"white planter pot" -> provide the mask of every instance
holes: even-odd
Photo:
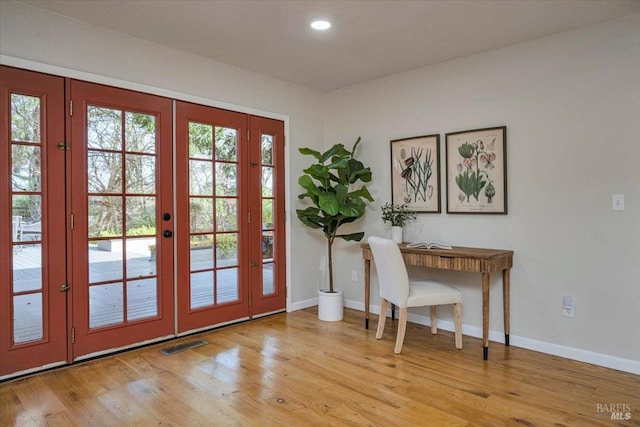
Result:
[[[343,318],[343,291],[334,289],[334,293],[330,293],[327,289],[323,289],[318,292],[318,318],[322,321],[341,321]]]
[[[391,240],[399,244],[403,242],[403,227],[397,226],[392,226],[391,229]]]

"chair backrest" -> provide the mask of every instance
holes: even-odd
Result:
[[[20,241],[20,235],[22,224],[22,217],[20,216],[12,216],[12,241],[17,242],[15,241]]]
[[[367,239],[373,255],[379,280],[380,296],[390,302],[402,308],[407,307],[407,301],[409,293],[409,279],[405,264],[398,246],[393,240],[372,236]]]
[[[22,221],[21,224],[21,230],[23,234],[32,233],[38,234],[41,233],[42,225],[41,221],[40,221],[29,223]]]

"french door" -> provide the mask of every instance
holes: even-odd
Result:
[[[0,66],[0,113],[1,117],[0,152],[0,314],[0,376],[67,361],[67,304],[65,260],[65,152],[56,146],[64,141],[64,79],[57,77]]]
[[[0,295],[0,377],[71,361],[177,334],[284,310],[286,306],[284,179],[284,124],[280,121],[181,102],[142,93],[0,66]]]
[[[71,81],[70,97],[72,102],[71,127],[71,180],[72,250],[73,358],[174,334],[172,152],[172,107],[170,99],[85,82]]]
[[[249,243],[250,257],[249,269],[251,312],[253,317],[284,309],[286,305],[285,262],[286,255],[284,242],[285,238],[284,161],[284,135],[283,122],[249,115],[250,142],[249,185],[249,217],[257,219],[250,221]]]
[[[176,102],[176,159],[177,205],[185,208],[180,214],[177,224],[178,272],[178,333],[285,309],[286,296],[284,272],[284,131],[282,122],[219,109],[182,102]]]

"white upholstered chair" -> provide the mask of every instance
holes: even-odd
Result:
[[[12,242],[18,242],[22,240],[22,216],[12,216]],[[20,246],[14,245],[13,250],[14,254],[20,250]]]
[[[436,305],[454,304],[455,344],[457,349],[462,349],[461,317],[462,313],[461,292],[457,289],[432,280],[410,280],[398,244],[391,240],[373,236],[368,238],[368,242],[371,249],[379,280],[380,296],[380,313],[376,338],[381,339],[383,334],[386,317],[387,302],[394,304],[399,307],[399,322],[394,353],[400,353],[403,345],[407,319],[407,311],[408,307],[430,306],[431,322],[431,334],[437,334],[437,316]]]

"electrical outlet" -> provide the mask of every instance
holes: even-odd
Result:
[[[355,269],[353,272],[352,270],[352,274],[351,278],[353,282],[354,280],[354,282],[358,280],[358,273]]]
[[[563,296],[563,315],[567,317],[574,317],[575,313],[575,304],[572,296],[568,295],[564,295],[566,296]]]
[[[624,211],[625,206],[624,199],[624,194],[616,194],[612,195],[612,210],[617,211]]]

